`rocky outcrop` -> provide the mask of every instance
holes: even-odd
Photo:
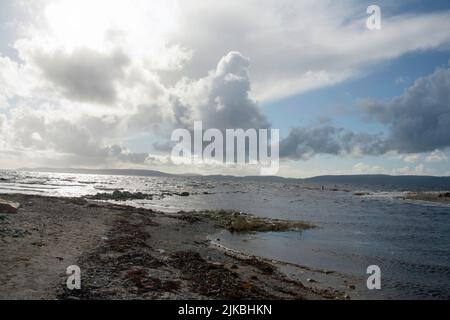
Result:
[[[450,192],[444,191],[446,192],[410,192],[405,196],[402,198],[409,200],[415,200],[433,202],[446,203],[450,203]]]
[[[17,213],[20,206],[20,204],[19,203],[11,202],[0,199],[0,213],[10,213],[12,214]]]
[[[116,190],[112,193],[99,193],[95,195],[85,197],[94,200],[114,200],[118,201],[135,200],[152,200],[154,195],[150,194],[145,194],[141,192],[131,193],[133,192]]]
[[[190,193],[185,191],[177,193],[178,192],[172,193],[174,192],[165,191],[158,195],[142,193],[143,192],[133,192],[116,190],[111,193],[98,193],[94,195],[90,195],[85,197],[85,198],[93,200],[112,200],[116,201],[139,200],[152,200],[156,197],[163,198],[167,196],[173,196],[175,195],[183,197],[187,197],[191,195]]]

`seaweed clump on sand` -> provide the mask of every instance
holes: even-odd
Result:
[[[150,276],[149,271],[143,267],[139,267],[130,270],[125,274],[125,278],[130,281],[134,284],[139,293],[145,293],[150,291],[161,292],[174,292],[178,290],[180,286],[179,282],[170,280],[162,280],[155,277]]]
[[[193,290],[207,297],[214,298],[231,300],[238,299],[276,299],[277,297],[263,289],[251,283],[241,280],[237,273],[231,271],[220,265],[215,265],[204,260],[198,252],[190,251],[183,251],[172,254],[169,264],[173,267],[181,270],[184,276],[189,282]]]
[[[152,276],[152,270],[158,270],[165,266],[164,262],[152,254],[154,249],[150,246],[151,235],[144,228],[159,225],[152,220],[152,213],[141,214],[137,208],[134,215],[122,213],[116,218],[106,237],[103,237],[101,245],[93,251],[81,256],[77,263],[82,269],[84,275],[82,289],[73,291],[69,290],[64,285],[56,298],[63,299],[96,299],[149,298],[155,299],[166,293],[172,293],[178,290],[179,282],[169,279],[162,279]],[[123,206],[124,210],[129,208]]]
[[[184,213],[180,218],[193,223],[200,219],[205,218],[213,221],[220,227],[234,233],[261,232],[280,232],[296,230],[302,230],[314,228],[315,226],[306,222],[264,218],[244,213],[232,211],[221,210],[215,211],[208,210],[198,212]]]

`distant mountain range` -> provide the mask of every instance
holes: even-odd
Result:
[[[193,174],[171,174],[154,170],[132,169],[104,169],[60,168],[23,168],[18,171],[40,172],[86,174],[112,175],[133,176],[175,177],[183,176],[184,177],[203,177],[213,179],[236,180],[248,180],[266,182],[302,182],[325,185],[328,184],[347,184],[400,186],[421,186],[425,188],[438,186],[443,188],[450,189],[450,177],[422,176],[402,176],[380,175],[332,175],[320,176],[309,178],[287,178],[275,176],[247,176],[215,175],[209,175],[205,176]]]
[[[443,177],[431,176],[405,175],[396,176],[386,175],[338,175],[334,176],[330,175],[328,176],[321,176],[305,179],[303,180],[318,184],[347,184],[370,185],[378,185],[386,187],[391,187],[400,186],[408,189],[411,187],[422,189],[450,190],[450,176]]]
[[[22,168],[17,170],[20,171],[36,172],[59,173],[85,174],[111,175],[134,176],[159,176],[157,177],[166,176],[178,176],[159,171],[151,170],[129,169],[94,169],[72,168]]]

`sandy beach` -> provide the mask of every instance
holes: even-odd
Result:
[[[167,213],[78,198],[64,198],[23,195],[1,195],[0,199],[21,203],[18,212],[14,214],[0,213],[0,299],[350,299],[355,286],[350,280],[333,271],[317,270],[247,255],[230,250],[211,240],[211,236],[224,228],[242,231],[247,227],[264,231],[269,225],[277,230],[284,230],[287,226],[281,221],[254,220],[250,217],[232,216],[227,220],[217,219],[217,213]],[[68,290],[66,286],[66,268],[72,264],[81,267],[81,290]]]

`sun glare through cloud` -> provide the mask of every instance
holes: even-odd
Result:
[[[147,56],[152,57],[163,53],[169,35],[177,31],[178,23],[179,8],[176,1],[170,0],[166,1],[160,0],[153,1],[137,0],[132,2],[124,0],[111,1],[105,0],[82,0],[78,1],[63,0],[59,1],[49,1],[43,8],[44,23],[39,26],[41,34],[50,46],[55,45],[60,45],[66,50],[74,50],[78,48],[88,48],[102,52],[106,52],[110,50],[119,48],[132,55],[143,57]]]

